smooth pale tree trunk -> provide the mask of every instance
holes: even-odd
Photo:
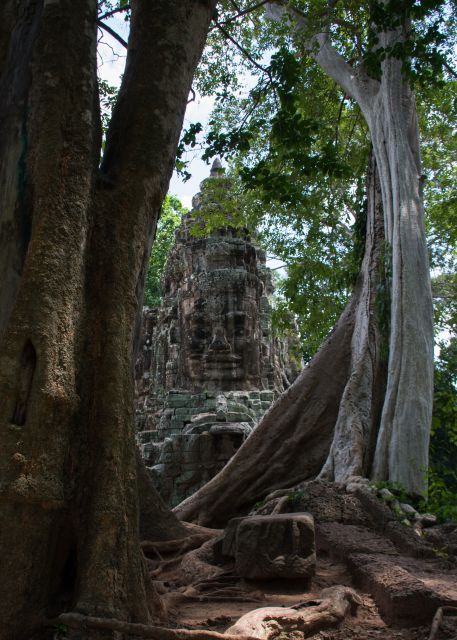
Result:
[[[132,352],[138,292],[161,204],[168,187],[192,77],[202,50],[216,0],[134,0],[126,68],[100,167],[101,138],[96,75],[96,1],[6,0],[0,7],[0,360],[0,640],[29,640],[42,629],[44,620],[67,610],[143,623],[160,614],[160,603],[148,581],[139,542],[137,462],[134,442]],[[142,501],[149,514],[142,526],[151,531],[152,499]],[[180,526],[169,517],[170,537],[175,538]]]
[[[355,315],[354,329],[351,340],[351,372],[341,398],[331,446],[327,459],[319,475],[323,479],[343,482],[352,476],[369,476],[371,471],[384,392],[386,373],[386,356],[379,326],[380,292],[385,289],[384,223],[382,202],[379,179],[373,154],[371,154],[367,179],[367,212],[365,251],[359,275],[360,294]]]
[[[433,310],[421,188],[422,181],[415,99],[407,80],[402,71],[403,61],[389,56],[381,64],[381,75],[379,81],[369,77],[362,64],[355,69],[345,62],[332,46],[328,34],[320,34],[313,39],[317,49],[314,55],[316,61],[358,104],[368,124],[377,165],[384,213],[385,259],[390,278],[389,288],[390,312],[387,322],[389,356],[386,388],[371,477],[400,483],[407,491],[417,494],[426,491],[426,478],[433,395]],[[408,25],[406,20],[400,27],[379,34],[379,47],[393,47],[408,38]],[[303,16],[292,13],[298,27],[306,26]]]
[[[384,254],[390,271],[390,316],[388,320],[389,358],[385,396],[371,477],[400,483],[408,492],[419,494],[425,491],[433,392],[433,310],[421,190],[421,173],[418,130],[414,95],[402,71],[403,61],[388,56],[381,64],[381,76],[379,81],[369,77],[361,65],[355,70],[347,64],[331,45],[328,35],[321,34],[315,38],[319,49],[314,59],[359,105],[369,127],[378,170],[384,214],[385,240]],[[408,35],[408,24],[379,34],[379,46],[387,48],[402,42]]]
[[[393,59],[384,63],[383,72],[384,83],[374,102],[369,123],[378,165],[385,213],[386,249],[390,259],[392,272],[390,296],[391,303],[388,377],[380,430],[377,441],[373,472],[373,478],[397,481],[413,493],[425,491],[433,392],[433,325],[432,300],[424,224],[418,135],[414,98],[401,75],[401,62]]]

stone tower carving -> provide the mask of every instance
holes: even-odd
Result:
[[[210,178],[202,183],[202,192],[194,198],[192,211],[185,216],[177,232],[162,281],[162,303],[159,309],[145,310],[143,328],[143,349],[136,366],[137,414],[140,447],[163,496],[172,506],[197,489],[220,470],[252,430],[275,396],[293,380],[302,365],[299,359],[290,357],[290,345],[272,338],[269,296],[274,292],[265,254],[246,231],[225,226],[204,237],[196,236],[193,230],[200,225],[199,216],[213,186],[224,189],[230,186],[217,159],[211,170]]]

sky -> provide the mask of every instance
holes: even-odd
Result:
[[[101,78],[107,81],[110,85],[118,87],[125,64],[125,48],[105,32],[101,32],[99,42],[99,66],[98,70]],[[179,176],[174,172],[170,185],[169,192],[179,198],[184,206],[190,209],[192,198],[199,190],[200,183],[209,176],[210,165],[201,160],[199,152],[187,154],[186,158],[190,163],[187,169],[192,176],[187,182],[183,182]],[[201,122],[204,127],[208,120],[215,100],[210,97],[201,97],[196,94],[196,99],[188,104],[184,124],[184,129],[192,122]],[[106,21],[111,28],[121,35],[124,39],[128,39],[128,26],[120,16],[114,16]]]

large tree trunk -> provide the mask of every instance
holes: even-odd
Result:
[[[374,478],[401,483],[407,491],[418,494],[425,491],[433,392],[433,311],[421,189],[421,174],[418,131],[414,96],[403,71],[403,61],[389,55],[382,61],[380,80],[375,80],[368,76],[362,65],[354,69],[347,64],[331,45],[328,33],[315,37],[319,48],[316,59],[322,68],[359,104],[370,130],[374,154],[377,162],[384,214],[385,240],[384,253],[389,282],[385,297],[389,304],[382,322],[388,344],[389,356],[386,388],[372,472]],[[404,24],[379,34],[378,47],[393,48],[408,38],[409,25],[406,19]]]
[[[360,106],[368,125],[378,169],[384,214],[385,244],[383,251],[389,280],[385,297],[388,304],[382,321],[389,352],[386,389],[372,472],[374,478],[401,483],[408,492],[419,494],[426,490],[426,476],[433,393],[433,311],[421,189],[421,174],[418,131],[414,96],[403,71],[404,61],[387,55],[381,65],[381,75],[379,81],[369,77],[362,64],[355,69],[346,63],[332,46],[328,34],[321,34],[315,37],[319,49],[315,60]],[[379,34],[378,47],[394,48],[408,38],[409,25],[406,18],[404,24]]]
[[[43,625],[43,619],[67,610],[146,623],[161,609],[157,598],[150,596],[139,542],[136,461],[133,426],[133,381],[131,361],[136,307],[136,291],[141,290],[141,275],[171,171],[193,73],[201,53],[216,0],[133,1],[127,64],[102,163],[98,168],[101,141],[96,80],[96,0],[24,1],[3,3],[0,12],[0,141],[0,249],[2,276],[0,283],[0,428],[3,434],[0,458],[0,640],[28,640]],[[172,538],[180,526],[170,520]]]
[[[220,473],[197,492],[175,508],[175,513],[183,520],[197,519],[201,525],[222,525],[228,518],[238,515],[274,490],[290,487],[322,473],[326,478],[342,480],[352,475],[364,475],[370,471],[380,410],[381,399],[378,389],[382,387],[383,369],[376,318],[375,302],[377,287],[381,273],[380,257],[383,238],[382,208],[374,161],[368,175],[368,196],[366,247],[361,271],[352,297],[332,332],[315,356],[288,390],[278,399],[246,441]]]
[[[415,100],[402,74],[401,61],[389,58],[383,65],[383,81],[370,111],[369,122],[379,173],[384,205],[386,242],[385,254],[391,265],[390,299],[391,303],[390,322],[388,377],[380,429],[376,449],[373,473],[374,478],[398,482],[413,493],[425,492],[433,391],[433,323],[432,300],[421,191],[421,174]]]

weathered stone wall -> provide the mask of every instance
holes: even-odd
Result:
[[[216,231],[205,237],[196,236],[193,230],[199,226],[202,198],[200,193],[194,200],[194,209],[186,216],[177,232],[162,281],[162,305],[157,309],[144,311],[142,333],[142,350],[136,364],[137,418],[138,438],[145,461],[165,500],[174,505],[199,488],[221,469],[253,429],[276,395],[283,391],[298,374],[301,364],[289,356],[288,343],[273,338],[269,298],[273,291],[265,254],[246,231],[227,227]],[[213,165],[210,181],[223,177],[218,167]]]
[[[168,392],[163,403],[165,407],[160,413],[157,429],[143,431],[139,433],[139,440],[145,461],[159,490],[166,501],[173,506],[178,503],[213,477],[228,461],[251,432],[264,412],[269,408],[274,396],[272,390],[256,391],[205,392],[194,394],[178,391]]]

